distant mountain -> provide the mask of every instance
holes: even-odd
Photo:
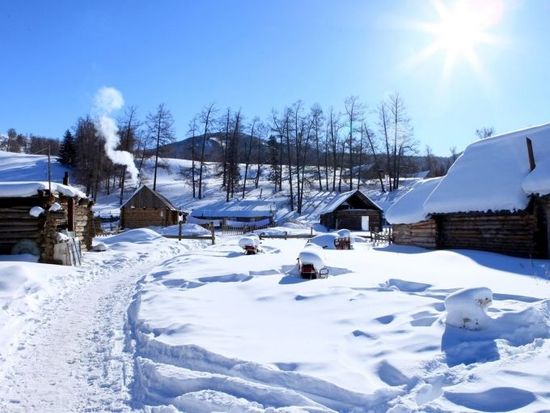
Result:
[[[205,156],[205,161],[220,161],[223,157],[223,145],[225,137],[225,132],[214,132],[206,135]],[[163,156],[180,159],[192,159],[192,154],[193,138],[189,137],[188,138],[163,146]],[[259,138],[243,133],[239,133],[239,150],[240,158],[239,162],[244,162],[245,155],[248,147],[252,143],[252,160],[256,160],[257,146],[261,144],[263,157],[267,148],[266,142]],[[195,158],[199,159],[202,146],[203,136],[195,136]]]

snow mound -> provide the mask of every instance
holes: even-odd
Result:
[[[206,229],[200,225],[191,223],[182,224],[182,235],[187,236],[196,236],[211,235],[210,231]],[[179,225],[173,225],[171,226],[154,228],[158,233],[164,235],[173,235],[171,236],[179,235]]]
[[[150,229],[144,228],[134,229],[122,232],[122,233],[107,237],[102,238],[103,242],[107,245],[111,245],[119,243],[148,243],[157,239],[161,237],[160,234]]]
[[[449,295],[445,300],[445,307],[447,311],[447,316],[446,323],[455,327],[464,328],[471,330],[478,330],[487,328],[489,323],[490,318],[485,311],[491,303],[493,298],[492,291],[484,287],[476,288],[463,289]]]
[[[335,240],[339,238],[338,234],[334,233],[330,233],[328,234],[324,234],[318,235],[310,239],[309,242],[310,243],[320,246],[321,248],[328,249],[336,249],[335,244]]]
[[[301,264],[311,265],[318,271],[326,267],[322,249],[312,245],[307,246],[299,253],[298,258]]]
[[[258,236],[254,235],[248,235],[250,236],[242,237],[239,241],[239,245],[241,248],[252,247],[257,247],[260,245],[260,241]]]

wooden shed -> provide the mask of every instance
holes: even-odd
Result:
[[[91,249],[93,233],[93,218],[91,207],[93,203],[87,199],[86,195],[76,188],[66,185],[44,182],[1,182],[0,187],[0,254],[21,253],[31,253],[39,256],[42,263],[62,263],[56,255],[56,245],[61,245],[73,236],[80,241],[81,245],[86,249]]]
[[[320,223],[330,229],[337,229],[344,228],[359,231],[363,231],[380,232],[382,228],[382,209],[374,202],[367,197],[364,193],[359,190],[354,190],[339,195],[326,207],[322,211],[320,217]]]
[[[425,184],[416,186],[387,211],[387,219],[392,225],[394,243],[432,248],[463,248],[489,251],[524,257],[550,258],[550,124],[493,137],[471,144],[442,179],[433,185]]]
[[[170,201],[158,192],[145,185],[141,185],[134,193],[121,207],[120,216],[120,224],[121,228],[138,228],[152,226],[168,226],[177,224],[180,214],[183,215]]]

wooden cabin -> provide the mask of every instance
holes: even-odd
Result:
[[[195,209],[191,212],[191,216],[189,222],[203,225],[207,225],[213,223],[214,227],[247,228],[264,228],[273,225],[274,221],[274,214],[277,206],[271,202],[259,200],[243,200],[237,199],[228,202],[222,201],[215,202],[200,208]]]
[[[485,139],[471,144],[451,168],[446,176],[438,180],[430,180],[416,186],[393,205],[387,212],[386,217],[392,225],[394,243],[444,249],[462,248],[488,251],[523,257],[550,258],[550,124]]]
[[[134,193],[121,207],[120,216],[120,224],[121,228],[138,228],[152,226],[169,226],[177,224],[180,216],[184,219],[184,214],[180,211],[166,198],[158,192],[145,185],[141,185]]]
[[[56,247],[74,236],[86,250],[91,248],[93,233],[93,218],[91,207],[93,203],[87,199],[86,195],[76,188],[66,185],[44,182],[1,182],[0,187],[0,254],[23,253],[28,253],[39,256],[40,263],[61,263],[56,254]]]
[[[363,231],[380,232],[382,228],[382,209],[374,202],[367,197],[364,193],[359,190],[354,190],[339,195],[326,207],[322,211],[320,217],[320,223],[330,229],[339,229],[343,228],[358,231]]]

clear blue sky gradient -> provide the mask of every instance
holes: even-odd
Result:
[[[492,126],[500,133],[550,121],[550,0],[506,0],[501,21],[489,31],[503,40],[499,46],[478,45],[475,49],[487,75],[486,80],[479,76],[465,60],[459,60],[447,82],[442,77],[444,54],[438,53],[413,67],[405,64],[433,42],[433,36],[415,29],[409,22],[435,22],[438,18],[432,3],[424,0],[367,1],[363,0],[322,1],[318,0],[246,0],[74,1],[32,0],[0,2],[0,132],[13,126],[19,132],[59,137],[82,116],[90,112],[94,94],[101,86],[111,86],[121,90],[127,104],[136,105],[141,118],[162,102],[173,112],[178,139],[186,137],[189,120],[206,104],[213,102],[222,110],[228,106],[242,110],[249,120],[254,116],[268,118],[273,108],[280,109],[300,99],[308,106],[314,103],[342,109],[346,96],[357,94],[372,112],[381,100],[396,90],[404,98],[422,151],[428,143],[436,154],[447,155],[453,145],[460,150],[475,139],[475,128]],[[375,115],[370,114],[370,124],[375,127]]]

